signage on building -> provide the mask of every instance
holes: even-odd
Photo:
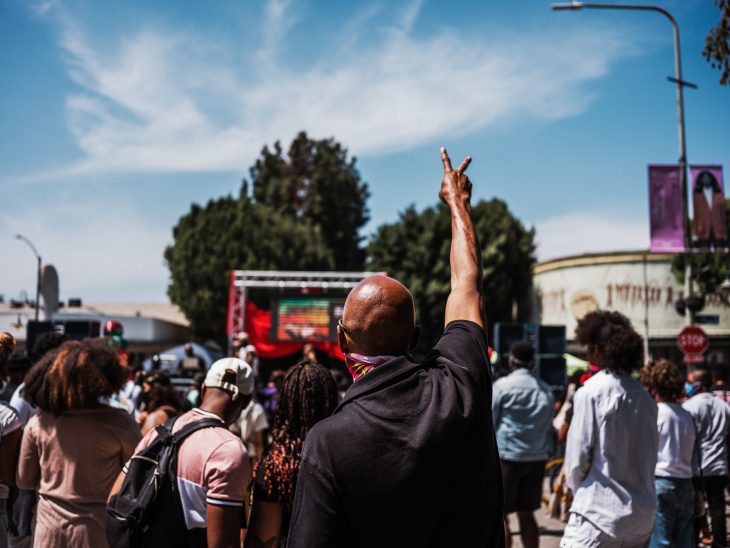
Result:
[[[685,355],[685,362],[702,362],[702,356],[708,347],[709,340],[707,335],[699,326],[685,326],[678,335],[677,344],[680,349]]]

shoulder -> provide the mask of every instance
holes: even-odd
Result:
[[[489,360],[487,340],[484,330],[476,323],[464,320],[457,320],[449,323],[446,327],[442,336],[424,361],[424,365],[432,365],[436,363],[447,366],[455,366],[469,370],[473,374],[481,376],[489,372]]]
[[[220,426],[214,426],[200,429],[189,435],[196,450],[215,458],[226,460],[234,457],[239,460],[245,451],[242,440],[228,429],[220,418],[210,413],[198,410],[191,410],[179,417],[173,425],[173,432],[178,432],[185,426],[207,418],[212,418],[220,421]]]
[[[455,320],[447,324],[440,340],[437,346],[440,346],[443,341],[461,340],[468,343],[487,346],[487,339],[485,331],[476,323],[466,320]]]
[[[302,452],[302,460],[306,460],[316,466],[323,460],[328,460],[336,455],[331,455],[331,448],[339,446],[347,440],[357,439],[358,433],[353,431],[351,421],[347,419],[349,412],[348,405],[337,414],[324,419],[317,423],[312,428],[307,434]]]

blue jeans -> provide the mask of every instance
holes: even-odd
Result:
[[[654,527],[651,538],[650,548],[668,547],[685,548],[691,548],[695,546],[693,539],[694,490],[691,477],[686,479],[663,477],[656,477],[655,481],[657,505]]]

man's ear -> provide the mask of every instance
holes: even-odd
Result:
[[[414,329],[409,341],[408,351],[409,353],[415,350],[418,345],[422,331],[421,326],[417,324]]]
[[[340,350],[343,354],[347,354],[349,352],[347,342],[346,335],[343,329],[338,325],[337,327],[338,345]]]

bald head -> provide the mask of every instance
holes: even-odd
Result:
[[[339,327],[340,345],[342,350],[371,356],[382,355],[403,355],[414,349],[417,344],[420,331],[415,324],[415,308],[412,295],[405,286],[396,280],[382,275],[375,275],[364,280],[350,292],[344,308],[343,323],[352,333],[348,335]]]

